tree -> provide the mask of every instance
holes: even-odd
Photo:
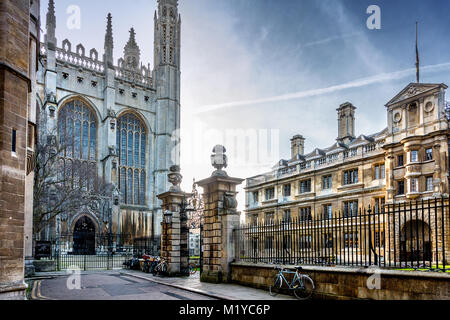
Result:
[[[97,210],[106,215],[105,210],[106,204],[111,202],[114,192],[114,185],[107,183],[98,175],[96,163],[76,160],[68,160],[63,157],[64,151],[72,142],[64,143],[61,138],[58,142],[55,132],[46,133],[46,115],[41,113],[39,124],[39,134],[37,144],[35,150],[35,172],[33,196],[33,232],[36,236],[50,224],[54,223],[58,216],[63,216],[67,217],[68,214],[78,212],[80,208],[87,207]],[[109,222],[105,215],[103,218],[105,222]]]

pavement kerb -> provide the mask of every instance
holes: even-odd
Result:
[[[149,277],[140,276],[136,274],[124,272],[121,271],[120,274],[121,274],[152,282],[163,285],[172,287],[183,290],[188,291],[206,296],[214,298],[221,300],[239,300],[234,298],[216,294],[214,294],[201,290],[192,288],[185,287],[178,285],[152,279],[148,278]]]

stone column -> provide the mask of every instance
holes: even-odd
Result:
[[[387,164],[386,168],[388,168],[388,171],[386,175],[386,179],[387,201],[388,203],[392,203],[394,201],[395,193],[395,187],[394,183],[395,179],[394,174],[394,164],[395,158],[391,150],[390,150],[387,157]]]
[[[177,166],[172,166],[168,176],[169,180],[173,185],[168,191],[157,196],[163,202],[162,207],[164,215],[163,220],[161,223],[162,228],[161,237],[161,257],[165,259],[168,265],[168,275],[173,276],[184,275],[188,274],[188,262],[189,258],[188,243],[188,236],[187,219],[185,211],[185,200],[191,196],[191,194],[185,193],[179,187],[182,177]]]
[[[222,169],[227,166],[227,158],[225,154],[225,148],[221,146],[216,146],[213,151],[212,164],[217,170],[213,172],[212,176],[197,183],[204,191],[203,197],[204,203],[204,224],[202,233],[203,245],[203,271],[201,275],[201,281],[213,283],[231,282],[231,270],[229,264],[235,259],[235,248],[233,236],[233,229],[238,228],[240,224],[240,216],[236,209],[237,208],[236,193],[236,187],[244,181],[243,179],[229,177]]]
[[[433,149],[433,157],[435,160],[434,178],[433,185],[434,192],[433,196],[437,197],[441,195],[442,191],[441,176],[441,152],[440,154],[441,145],[437,142],[436,142]]]

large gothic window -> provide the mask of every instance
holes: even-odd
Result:
[[[93,111],[86,103],[79,99],[74,99],[67,102],[60,108],[58,116],[58,131],[60,150],[60,169],[59,176],[63,179],[65,183],[70,183],[75,188],[81,187],[84,189],[92,189],[97,168],[96,160],[97,158],[97,122],[96,117]]]
[[[146,162],[146,130],[143,123],[134,114],[128,113],[118,119],[117,141],[117,147],[120,160],[119,169],[119,186],[121,194],[121,202],[125,204],[136,205],[145,205],[146,181],[146,172],[145,168]]]

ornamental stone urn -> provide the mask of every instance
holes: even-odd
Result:
[[[211,162],[212,166],[217,170],[213,172],[212,176],[223,176],[227,177],[228,175],[225,171],[221,169],[226,168],[227,168],[227,165],[228,159],[225,153],[226,153],[226,149],[224,146],[220,145],[216,145],[213,149],[213,153],[211,156]]]
[[[181,185],[182,180],[182,176],[180,173],[180,166],[176,165],[170,167],[168,176],[168,180],[172,185],[169,190],[171,192],[181,192],[180,183]]]

